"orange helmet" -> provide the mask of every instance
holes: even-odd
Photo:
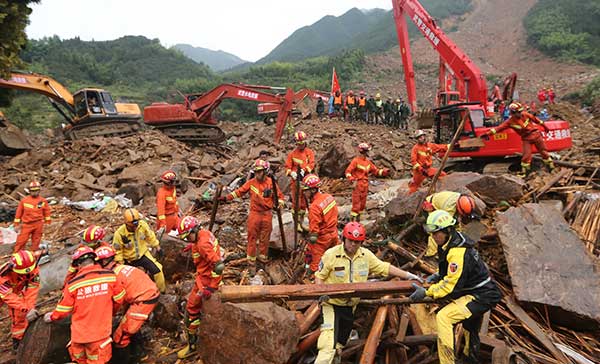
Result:
[[[166,170],[161,176],[161,181],[165,183],[170,184],[174,183],[176,179],[176,173],[172,170]]]
[[[124,219],[126,223],[132,223],[136,224],[141,218],[141,216],[138,210],[137,209],[129,208],[130,209],[126,209],[123,215]]]
[[[101,246],[95,250],[95,255],[96,253],[97,260],[107,259],[115,256],[116,252],[112,246]]]
[[[96,255],[93,249],[87,246],[79,246],[75,251],[72,256],[72,261],[75,262],[83,258],[88,258],[88,257],[96,259]]]
[[[306,189],[317,188],[321,186],[321,181],[319,177],[315,174],[308,174],[303,178],[302,183],[302,189]]]
[[[426,197],[422,204],[422,209],[427,212],[431,212],[436,209],[435,208],[432,202],[433,198],[433,195],[431,195]]]
[[[475,202],[473,198],[467,195],[461,195],[458,199],[456,204],[457,210],[458,213],[462,216],[469,217],[473,217],[474,212],[475,208]]]
[[[30,182],[28,187],[29,191],[39,191],[41,189],[41,185],[37,180],[36,182],[35,180]]]
[[[86,243],[91,244],[96,242],[104,238],[106,234],[106,233],[105,229],[99,226],[93,225],[91,225],[84,231],[83,236],[83,241]]]
[[[301,131],[299,131],[294,134],[294,137],[296,144],[305,144],[307,140],[307,136],[305,132]]]
[[[353,221],[346,224],[343,230],[343,237],[355,241],[364,241],[366,238],[366,231],[364,227],[361,223]]]
[[[269,162],[261,159],[257,159],[254,164],[254,169],[255,171],[266,170],[270,168],[270,166]]]
[[[195,217],[191,216],[185,216],[180,222],[177,228],[178,236],[182,239],[186,239],[192,231],[198,227],[199,227],[199,222]]]
[[[518,102],[514,102],[509,105],[509,110],[512,112],[521,112],[525,109],[524,108],[522,104]]]
[[[361,143],[358,146],[359,151],[362,152],[370,151],[371,150],[371,146],[367,143],[363,143],[365,142]]]
[[[27,274],[31,272],[35,269],[37,264],[37,260],[35,256],[31,251],[27,250],[21,250],[11,255],[10,260],[12,265],[12,269],[15,273],[20,274]]]

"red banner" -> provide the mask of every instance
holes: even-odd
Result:
[[[332,81],[331,90],[332,94],[339,90],[341,91],[337,76],[335,69],[336,68],[333,68]]]

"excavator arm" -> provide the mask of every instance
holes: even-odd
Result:
[[[461,99],[467,102],[478,102],[485,106],[487,99],[487,89],[485,77],[480,70],[460,48],[453,42],[446,35],[438,26],[435,21],[417,0],[392,0],[394,17],[400,46],[400,51],[403,63],[409,103],[414,113],[416,109],[416,90],[413,65],[409,42],[407,24],[404,16],[408,17],[414,23],[440,56],[441,60],[451,72],[457,81],[457,86]]]
[[[27,91],[41,94],[47,97],[63,106],[68,110],[70,114],[74,114],[74,97],[68,89],[58,82],[51,78],[41,74],[21,72],[11,72],[11,78],[7,80],[0,79],[0,87],[5,88]]]

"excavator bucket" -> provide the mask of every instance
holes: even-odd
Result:
[[[21,130],[3,118],[0,113],[0,155],[16,155],[21,153],[27,150],[31,149],[31,145],[28,141],[26,137]]]
[[[432,109],[423,109],[419,111],[418,110],[416,118],[417,124],[417,129],[428,129],[433,127],[434,123],[434,113]]]

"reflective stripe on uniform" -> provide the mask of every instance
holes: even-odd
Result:
[[[57,305],[55,309],[58,312],[71,312],[73,310],[73,306],[71,306]]]
[[[69,292],[73,292],[79,288],[86,286],[91,285],[102,283],[111,283],[116,281],[116,276],[110,276],[106,277],[100,277],[92,279],[84,280],[80,282],[76,283],[69,287]]]
[[[109,337],[107,340],[102,343],[101,343],[99,347],[102,349],[112,342],[112,338]],[[88,357],[89,359],[89,356]]]
[[[34,205],[32,205],[28,203],[24,203],[24,205],[23,203],[24,207],[29,208],[34,208]]]
[[[147,314],[135,313],[129,313],[129,316],[137,318],[146,320],[147,318],[148,320],[148,316]]]
[[[160,220],[165,220],[166,218],[166,216],[164,215],[159,215],[157,218]]]
[[[369,171],[370,167],[370,165],[365,165],[357,164],[356,166],[357,168],[362,170]]]
[[[292,158],[293,162],[297,163],[295,164],[303,165],[304,163],[304,161],[300,159],[296,158]]]
[[[258,195],[260,195],[259,189],[256,187],[252,185],[250,185],[250,190]]]
[[[113,296],[113,298],[115,301],[119,300],[125,296],[126,292],[127,291],[123,290],[118,294]]]
[[[335,205],[336,207],[336,201],[334,200],[328,204],[323,210],[323,215],[327,214]]]

